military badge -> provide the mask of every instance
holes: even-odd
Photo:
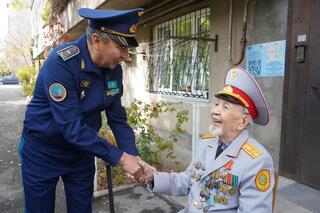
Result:
[[[137,26],[138,25],[134,24],[130,27],[130,30],[129,28],[130,33],[135,33],[137,30]]]
[[[114,89],[106,90],[106,95],[109,96],[113,96],[119,93],[120,93],[120,92],[119,88]]]
[[[262,152],[252,144],[247,141],[246,141],[241,148],[254,159],[262,155]]]
[[[85,97],[85,93],[86,92],[82,91],[80,97],[80,99],[83,99]]]
[[[74,45],[70,45],[72,46],[69,46],[58,51],[57,52],[61,58],[65,61],[71,58],[80,53],[80,49],[76,46]]]
[[[83,59],[81,61],[81,69],[84,69],[85,67],[85,63]]]
[[[91,83],[92,82],[87,80],[83,80],[80,82],[80,86],[81,88],[85,88],[90,87]]]
[[[261,191],[265,191],[269,189],[270,185],[270,171],[266,169],[261,169],[263,170],[260,170],[256,176],[255,183],[256,183],[256,187]]]
[[[237,70],[239,69],[231,69],[231,79],[233,79],[234,80],[237,76],[239,71]]]
[[[196,169],[200,169],[201,167],[201,162],[199,161],[197,162],[196,162],[194,166],[195,166]]]
[[[64,86],[58,83],[55,83],[50,86],[49,91],[50,96],[54,101],[59,102],[63,101],[66,98],[67,92]]]

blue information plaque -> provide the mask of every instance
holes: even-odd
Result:
[[[246,68],[253,76],[260,77],[283,76],[284,76],[285,60],[285,51],[286,43],[285,39],[280,41],[270,42],[266,43],[256,44],[247,46],[246,53]]]

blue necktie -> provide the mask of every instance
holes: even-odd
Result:
[[[222,143],[219,143],[216,153],[215,159],[223,152],[222,145]]]

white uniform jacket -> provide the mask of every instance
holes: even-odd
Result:
[[[207,212],[240,213],[272,213],[272,191],[274,183],[274,171],[272,158],[265,148],[249,135],[248,130],[244,130],[215,160],[216,151],[218,146],[218,137],[202,138],[197,147],[195,158],[184,172],[178,173],[174,173],[158,172],[154,177],[154,185],[152,191],[177,196],[183,196],[188,195],[188,206],[180,212],[187,213]]]

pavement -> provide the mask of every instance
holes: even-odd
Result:
[[[20,213],[24,212],[23,207],[23,190],[21,182],[20,165],[17,151],[27,99],[23,96],[20,85],[0,85],[0,107],[1,111],[0,116],[0,213]],[[147,190],[142,185],[131,185],[114,188],[114,204],[116,213],[171,213],[176,212],[183,208],[187,201],[187,197],[173,197],[152,193]],[[278,187],[276,200],[275,213],[320,213],[320,191],[284,177],[280,177]],[[103,192],[93,200],[93,213],[109,213],[109,208],[108,195]],[[62,183],[59,181],[56,192],[56,202],[55,213],[61,213],[66,212],[65,198]]]

